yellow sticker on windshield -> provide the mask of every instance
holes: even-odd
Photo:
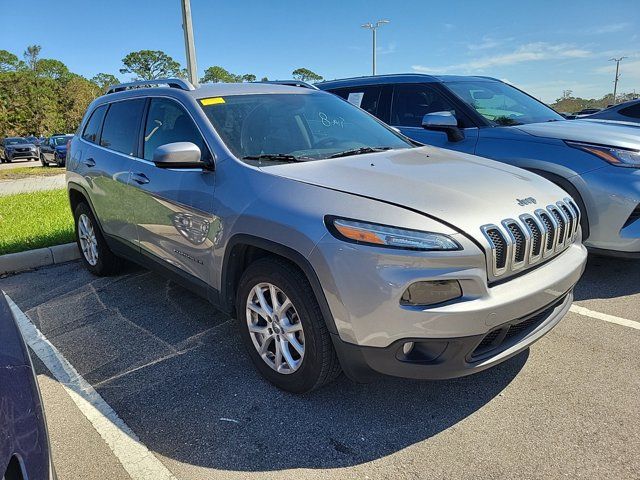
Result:
[[[220,104],[224,104],[225,100],[221,97],[213,97],[209,98],[201,99],[200,102],[203,106],[206,106]]]

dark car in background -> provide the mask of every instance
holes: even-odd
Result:
[[[70,134],[60,134],[58,135],[54,135],[41,144],[40,149],[40,160],[43,166],[47,167],[50,163],[54,163],[59,166],[63,167],[66,163],[67,144],[74,136]]]
[[[46,422],[39,390],[35,374],[26,345],[22,337],[15,318],[3,293],[0,290],[0,471],[0,478],[7,480],[54,479]]]
[[[10,163],[17,159],[33,160],[37,160],[39,156],[39,152],[38,148],[34,143],[30,143],[27,139],[20,137],[8,137],[3,139],[0,145],[0,163]]]
[[[536,173],[557,184],[573,197],[582,211],[582,229],[584,242],[594,253],[640,259],[640,137],[638,127],[577,119],[568,121],[548,106],[512,85],[490,77],[411,74],[396,74],[328,81],[315,84],[319,88],[333,93],[371,113],[412,139],[421,143],[477,155],[510,164]]]
[[[601,120],[613,122],[634,123],[640,125],[640,99],[636,99],[613,106],[583,118],[587,120],[596,120],[601,121]]]

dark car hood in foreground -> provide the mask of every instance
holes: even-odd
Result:
[[[583,120],[566,120],[559,121],[521,125],[509,128],[517,129],[537,137],[543,137],[620,147],[631,149],[640,150],[640,128],[633,126]]]
[[[526,171],[501,163],[475,156],[429,146],[324,160],[276,165],[263,168],[265,172],[307,183],[395,204],[433,216],[473,234],[477,239],[481,238],[480,227],[488,223],[498,223],[507,218],[514,218],[567,197],[565,192],[541,177]],[[519,205],[518,199],[534,198],[537,203],[524,206]]]

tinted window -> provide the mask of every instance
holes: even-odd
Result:
[[[107,148],[130,155],[135,155],[137,150],[138,137],[138,133],[145,101],[144,99],[137,99],[112,103],[109,108],[105,117],[104,125],[100,141],[100,145]]]
[[[379,86],[371,86],[367,87],[359,87],[355,88],[339,89],[332,92],[340,96],[353,104],[374,115],[378,115],[378,110],[382,88]]]
[[[640,102],[630,106],[622,109],[618,112],[622,115],[633,118],[640,118]]]
[[[95,109],[86,125],[83,133],[82,138],[88,141],[93,143],[97,143],[99,133],[106,110],[106,106],[103,105]]]
[[[392,105],[392,117],[391,124],[399,126],[418,127],[422,126],[422,120],[425,114],[445,111],[449,111],[455,114],[455,108],[443,95],[431,87],[423,84],[401,84],[395,86]]]
[[[147,117],[146,124],[144,142],[144,158],[151,161],[156,148],[162,145],[178,142],[189,142],[193,143],[199,147],[202,153],[202,160],[207,160],[209,157],[208,150],[202,136],[188,113],[179,105],[174,101],[166,99],[152,99]]]

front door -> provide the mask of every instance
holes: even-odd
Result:
[[[168,264],[208,284],[212,282],[214,241],[220,224],[212,214],[213,208],[215,173],[211,171],[200,169],[169,169],[156,167],[152,160],[155,149],[162,145],[177,142],[191,142],[200,147],[203,161],[212,162],[211,154],[200,132],[190,115],[177,101],[167,98],[152,98],[149,103],[144,129],[142,158],[133,161],[130,185],[136,190],[134,202],[135,206],[134,214],[138,232],[138,241],[142,253]]]
[[[391,112],[391,125],[397,128],[405,135],[421,143],[438,147],[470,153],[474,152],[478,137],[478,129],[466,122],[463,114],[456,111],[455,106],[443,95],[432,86],[427,84],[396,84],[394,89]],[[449,141],[446,132],[427,130],[421,126],[424,114],[448,111],[456,115],[465,135],[465,139],[458,141]]]

